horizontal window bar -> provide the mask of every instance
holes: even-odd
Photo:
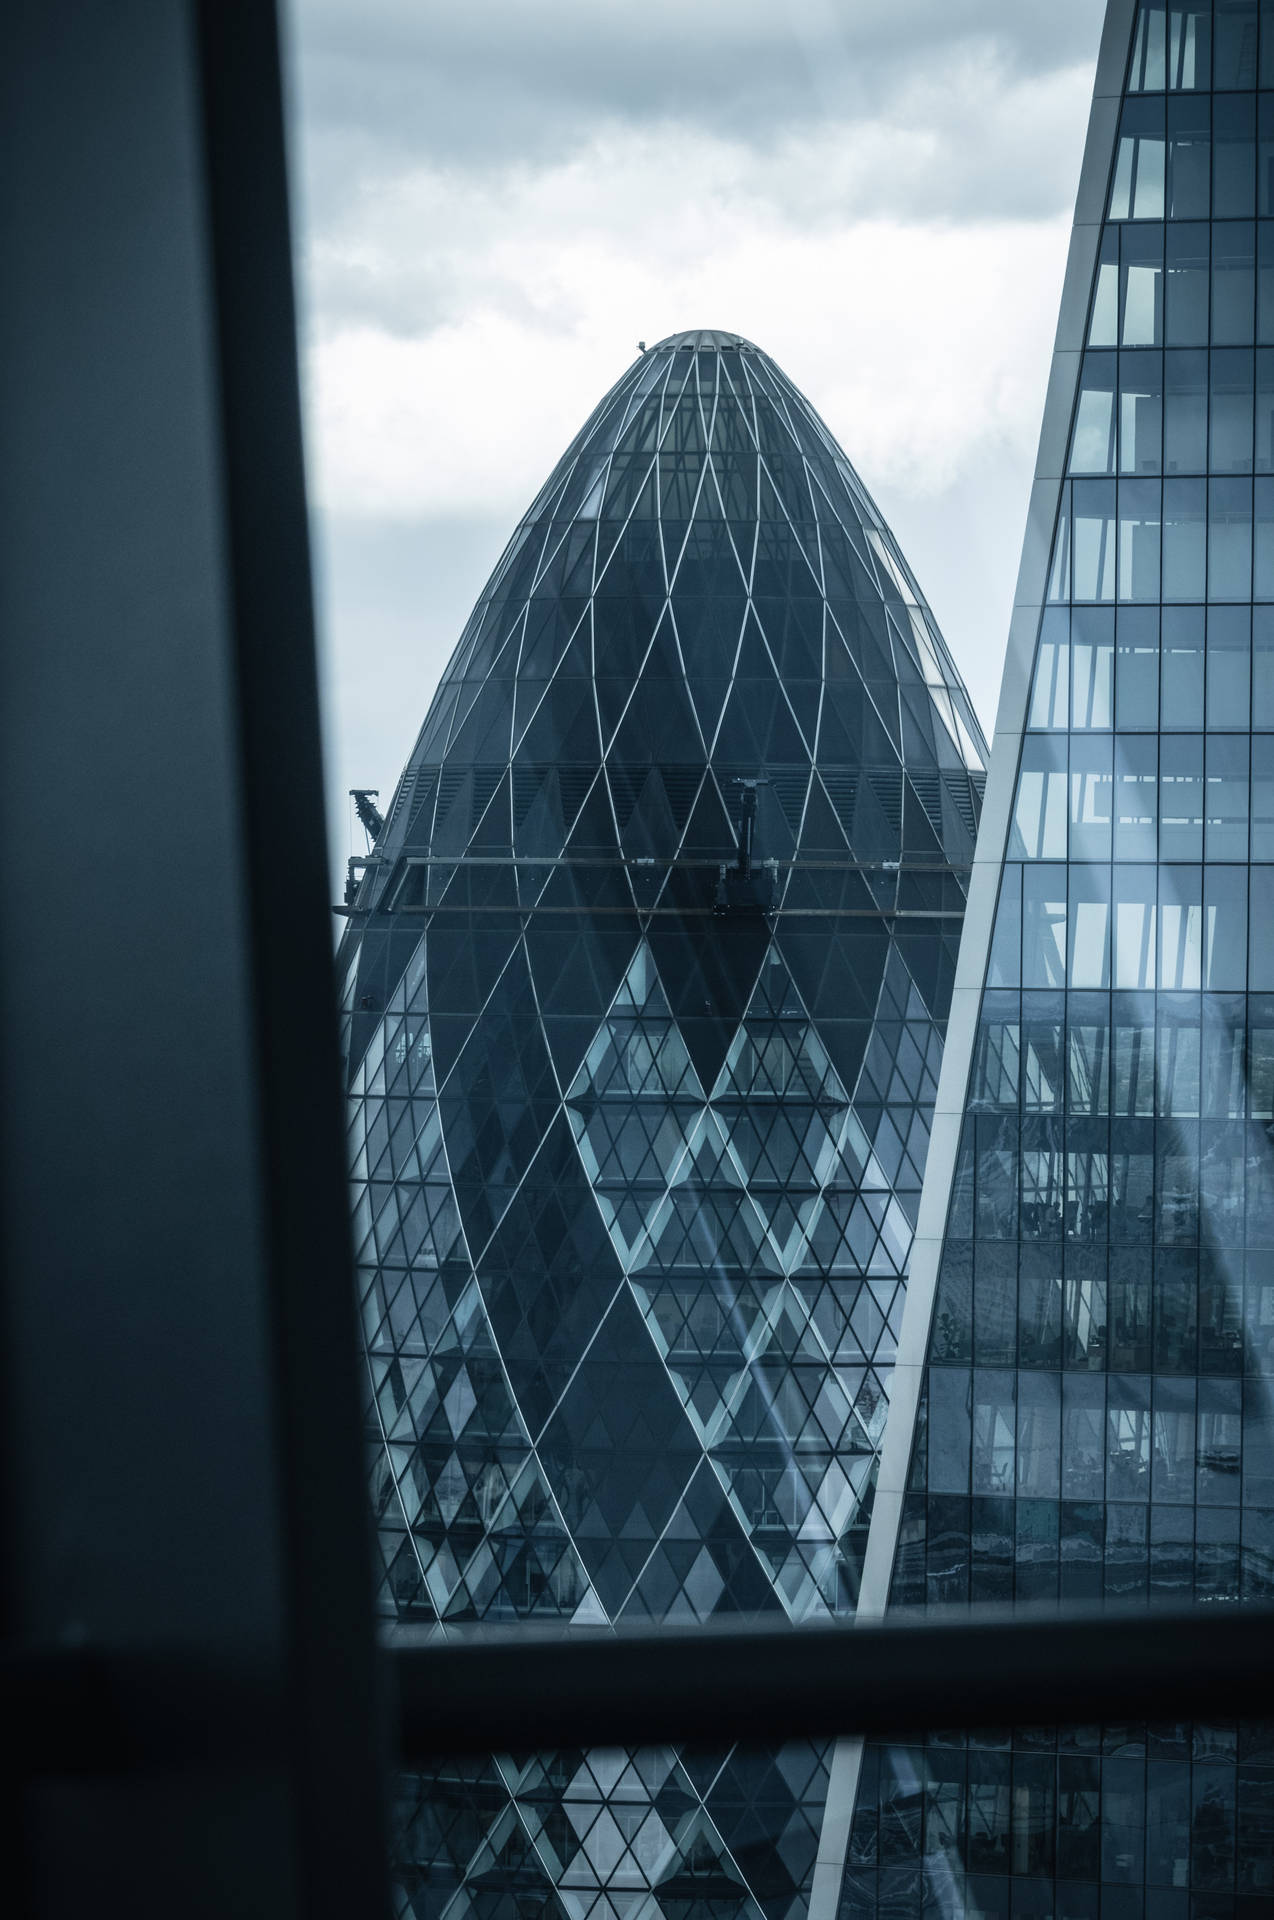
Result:
[[[562,1747],[762,1742],[848,1734],[906,1736],[935,1730],[1092,1724],[1104,1721],[1274,1719],[1274,1609],[1221,1605],[1182,1610],[990,1611],[866,1624],[788,1625],[540,1634],[522,1628],[466,1631],[445,1639],[394,1628],[383,1649],[388,1720],[400,1765],[428,1765],[442,1757]],[[0,1654],[0,1716],[24,1729],[15,1764],[27,1773],[66,1774],[237,1767],[278,1740],[289,1708],[264,1673],[246,1662],[213,1665],[180,1653],[38,1648]]]
[[[876,1624],[655,1630],[545,1638],[500,1630],[415,1642],[399,1628],[389,1642],[402,1760],[409,1764],[455,1755],[592,1745],[713,1744],[841,1735],[903,1735],[943,1729],[1092,1723],[1107,1720],[1260,1718],[1274,1716],[1274,1609],[1210,1607],[1183,1611],[997,1612]]]

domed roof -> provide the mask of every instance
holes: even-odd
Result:
[[[732,333],[714,329],[702,329],[675,333],[656,343],[650,351],[677,349],[738,349],[755,351],[754,344],[742,336]]]
[[[985,768],[985,745],[959,674],[889,527],[827,426],[767,354],[738,335],[707,329],[675,334],[636,359],[594,411],[525,515],[477,604],[443,677],[391,810],[380,854],[462,857],[474,838],[524,857],[551,858],[584,843],[632,862],[722,858],[734,850],[739,781],[760,781],[756,837],[765,857],[966,863],[971,858],[976,784]]]

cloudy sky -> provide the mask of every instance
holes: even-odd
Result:
[[[355,783],[392,791],[447,656],[514,523],[583,419],[635,355],[636,342],[703,325],[744,333],[772,354],[822,413],[889,519],[934,609],[988,729],[993,714],[1099,36],[1103,0],[495,0],[291,0],[290,47],[303,349],[335,860],[352,850],[345,791]]]

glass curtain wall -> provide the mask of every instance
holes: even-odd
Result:
[[[985,1602],[1202,1602],[1274,1598],[1274,398],[1274,6],[1222,1],[1131,8],[1128,56],[1042,616],[1038,628],[994,927],[989,938],[890,1604],[929,1608]],[[1253,1920],[1274,1911],[1274,1733],[1267,1727],[1163,1724],[944,1737],[865,1754],[842,1915],[1056,1915],[1058,1920]]]
[[[825,426],[772,361],[737,335],[679,334],[640,357],[599,406],[522,522],[460,639],[357,891],[342,952],[352,1171],[385,1617],[430,1632],[536,1619],[593,1626],[745,1615],[805,1621],[854,1611],[983,780],[982,738],[948,653],[888,528]],[[519,1755],[400,1781],[395,1849],[400,1911],[414,1915],[802,1913],[826,1798],[827,1752],[801,1743],[778,1752]]]

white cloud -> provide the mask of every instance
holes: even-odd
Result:
[[[927,495],[944,489],[993,444],[1028,445],[1035,432],[1064,259],[1065,222],[1060,218],[959,223],[869,217],[871,196],[852,183],[891,163],[888,129],[848,147],[830,131],[788,140],[772,165],[740,145],[687,129],[635,132],[615,128],[561,166],[489,179],[418,169],[394,182],[343,231],[319,238],[313,267],[316,296],[308,362],[313,456],[321,505],[339,513],[397,517],[495,511],[514,519],[642,338],[704,324],[743,332],[772,354],[824,414],[867,480]],[[808,181],[803,226],[790,216]]]
[[[392,781],[488,566],[573,435],[645,339],[704,324],[743,332],[767,350],[809,396],[872,488],[919,576],[985,720],[994,706],[1083,139],[1103,0],[804,0],[653,0],[637,12],[612,0],[482,0],[471,10],[422,0],[294,0],[298,200],[309,457],[314,482],[333,786]]]
[[[997,95],[1028,77],[1047,75],[1095,56],[1104,0],[873,0],[646,0],[639,8],[616,0],[483,0],[463,7],[439,0],[294,0],[297,50],[310,134],[331,145],[322,191],[339,200],[351,172],[406,153],[481,170],[519,160],[547,164],[611,119],[637,126],[673,119],[767,145],[778,132],[826,118],[842,126],[885,114],[918,82],[946,95],[947,111],[959,106],[964,71],[972,60],[995,75]],[[1001,173],[994,195],[1037,191],[1049,174],[1047,145],[1036,144],[1034,165]]]

